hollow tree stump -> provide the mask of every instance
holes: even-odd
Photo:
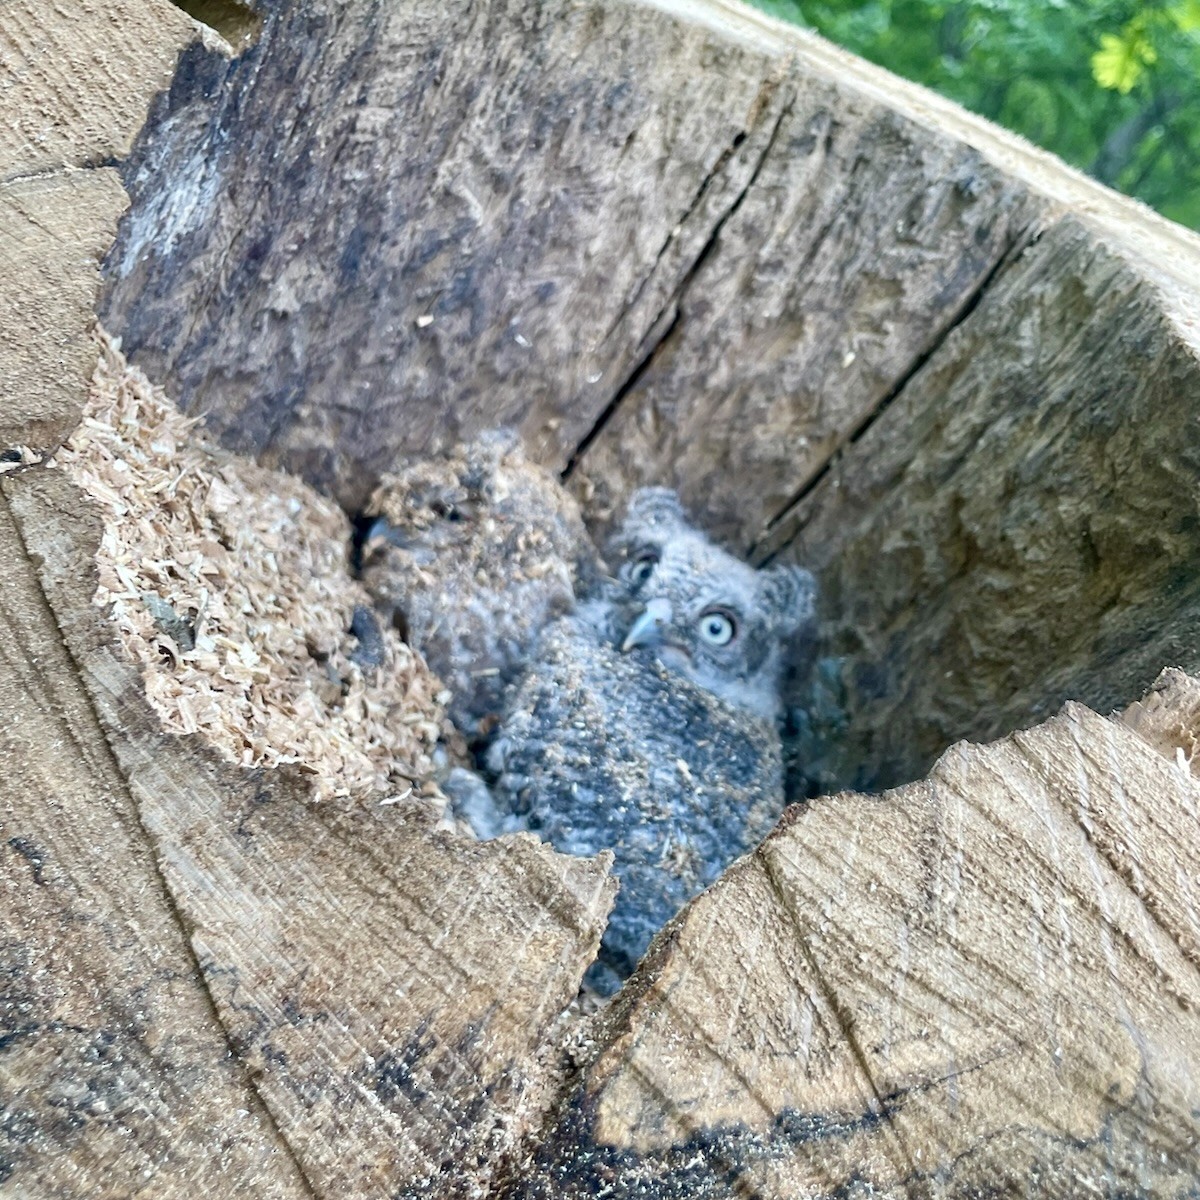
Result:
[[[614,1003],[588,1024],[568,1012],[612,898],[606,862],[565,858],[525,837],[480,845],[372,810],[314,804],[294,774],[241,771],[159,728],[104,616],[91,605],[97,522],[61,474],[33,466],[4,479],[0,760],[4,765],[0,1013],[0,1196],[540,1196],[1193,1195],[1200,1166],[1200,861],[1195,754],[1200,683],[1174,670],[1120,719],[1072,703],[1039,726],[1012,733],[1072,696],[1108,709],[1135,700],[1164,665],[1197,665],[1198,240],[947,104],[803,35],[725,3],[263,4],[259,41],[236,56],[162,0],[89,0],[71,15],[27,1],[0,16],[0,52],[14,74],[0,145],[0,245],[11,281],[0,311],[4,446],[50,451],[79,418],[98,265],[128,188],[133,201],[107,263],[101,313],[143,364],[235,446],[297,470],[353,507],[392,459],[504,421],[589,496],[597,519],[634,484],[668,482],[736,548],[819,567],[826,603],[814,672],[797,686],[808,780],[878,786],[929,776],[875,796],[845,792],[789,810],[776,833],[673,920]],[[146,104],[179,66],[131,151]]]
[[[1200,669],[1200,532],[1191,482],[1200,468],[1195,421],[1197,238],[954,107],[793,30],[726,3],[535,4],[514,0],[473,11],[452,6],[270,5],[260,43],[234,63],[194,47],[125,171],[136,201],[111,257],[101,313],[136,359],[237,447],[294,469],[354,509],[397,453],[426,450],[503,422],[519,425],[533,451],[592,495],[594,512],[642,483],[675,485],[695,515],[737,549],[820,567],[825,617],[816,695],[806,682],[794,697],[816,722],[795,787],[884,786],[914,778],[956,737],[995,737],[1075,697],[1106,711],[1143,693],[1165,663]]]

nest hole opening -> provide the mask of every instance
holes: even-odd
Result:
[[[254,8],[237,0],[170,0],[173,4],[202,25],[216,33],[227,43],[235,55],[239,55],[254,45],[262,32],[263,18]]]
[[[646,78],[633,68],[637,38],[594,8],[594,29],[563,24],[572,51],[545,57],[568,75],[550,94],[541,71],[517,69],[505,17],[460,28],[450,8],[438,15],[429,70],[396,66],[386,13],[330,30],[328,69],[311,78],[295,65],[310,32],[301,5],[279,7],[249,58],[179,79],[125,167],[133,202],[109,260],[100,316],[186,411],[204,411],[220,444],[293,475],[341,505],[340,554],[362,573],[371,529],[362,505],[397,462],[432,461],[456,443],[502,426],[517,429],[529,458],[566,482],[593,529],[603,531],[639,486],[672,486],[696,523],[739,557],[809,568],[818,578],[818,624],[797,646],[787,685],[784,737],[792,801],[850,788],[874,792],[920,778],[955,740],[988,740],[1048,716],[1069,698],[1105,713],[1140,696],[1166,664],[1195,670],[1200,644],[1200,440],[1194,436],[1193,352],[1160,294],[1082,220],[956,139],[865,93],[838,107],[840,81],[787,73],[784,60],[682,25],[680,69]],[[418,640],[416,615],[399,604],[374,627],[354,618],[358,595],[318,664],[329,674],[339,653],[358,671],[379,657],[374,644]],[[669,109],[702,114],[669,145],[656,144],[645,115]],[[449,528],[469,524],[452,498],[437,513]],[[652,6],[614,21],[662,20]],[[341,704],[357,693],[329,677]],[[477,92],[494,71],[505,87]]]

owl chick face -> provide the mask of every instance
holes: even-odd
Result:
[[[757,570],[728,553],[689,524],[676,495],[667,489],[652,488],[634,493],[624,524],[612,543],[612,564],[615,578],[613,623],[623,652],[649,654],[732,706],[771,720],[779,716],[779,684],[783,649],[788,639],[812,615],[815,586],[811,574],[791,565]]]

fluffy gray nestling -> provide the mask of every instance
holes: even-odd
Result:
[[[577,503],[550,473],[526,460],[517,434],[504,429],[483,435],[443,458],[421,461],[382,479],[369,504],[367,513],[376,517],[362,548],[362,578],[378,607],[402,627],[407,641],[419,650],[453,695],[448,711],[458,728],[471,737],[486,735],[496,720],[504,691],[525,668],[532,645],[544,625],[574,608],[577,592],[599,577],[598,557],[585,531]]]
[[[611,847],[621,888],[590,981],[609,992],[640,958],[656,930],[738,856],[754,848],[775,822],[784,805],[779,692],[785,643],[812,615],[815,588],[811,574],[793,566],[756,570],[718,547],[689,523],[675,494],[660,488],[635,493],[623,524],[609,546],[609,579],[599,595],[546,627],[526,675],[510,696],[488,758],[496,803],[562,851],[585,856]]]

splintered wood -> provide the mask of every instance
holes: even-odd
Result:
[[[1200,1173],[1200,971],[1200,878],[1195,839],[1200,783],[1176,761],[1176,750],[1194,744],[1200,684],[1169,671],[1143,705],[1122,723],[1071,703],[1050,721],[987,746],[960,744],[947,750],[927,779],[877,796],[843,793],[789,809],[773,834],[665,927],[620,996],[591,1029],[595,1053],[538,1149],[529,1175],[507,1200],[548,1200],[601,1195],[698,1200],[828,1198],[1128,1197],[1193,1198]]]
[[[348,632],[354,609],[371,599],[348,572],[350,525],[342,511],[293,478],[217,450],[121,352],[118,344],[99,331],[99,357],[82,423],[53,460],[96,502],[106,525],[97,559],[100,580],[93,602],[109,609],[125,649],[142,668],[147,696],[167,730],[202,736],[227,758],[249,768],[293,763],[312,775],[317,798],[372,793],[401,797],[415,793],[442,802],[433,779],[438,742],[455,738],[443,708],[448,696],[423,662],[391,629],[382,629],[383,663],[365,670],[351,658],[357,640]]]

